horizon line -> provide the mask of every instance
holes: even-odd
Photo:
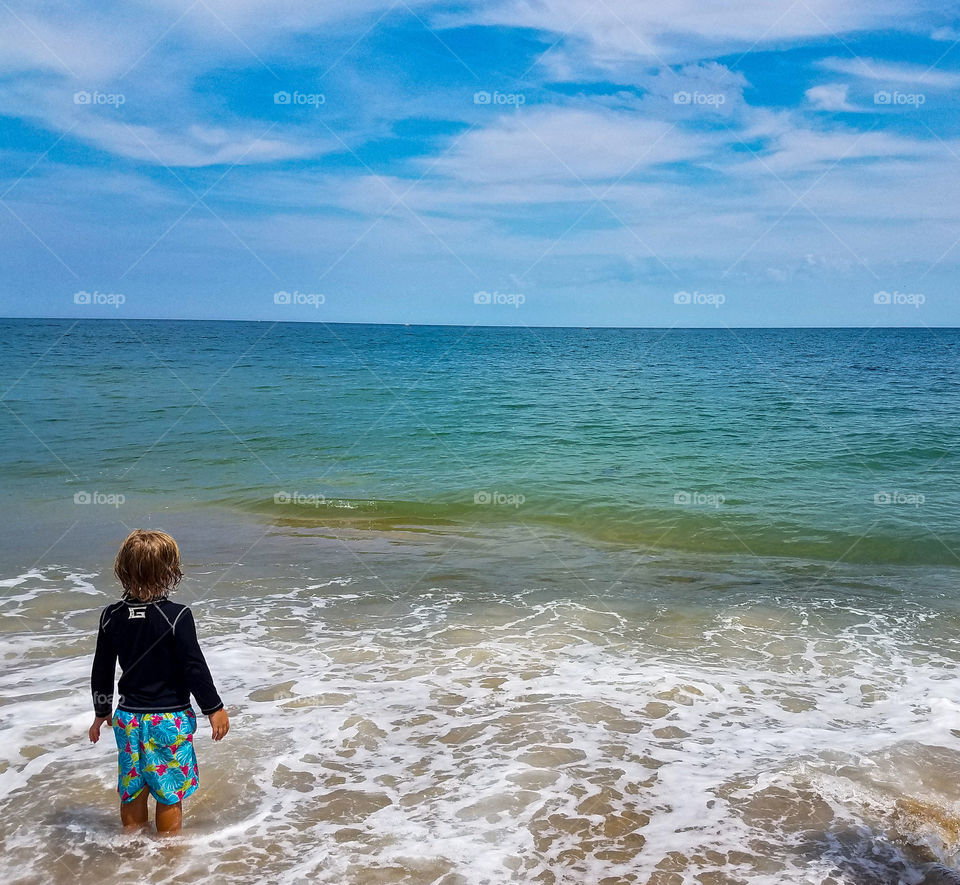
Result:
[[[222,319],[187,317],[109,317],[14,316],[0,315],[0,321],[119,322],[186,322],[209,323],[272,323],[276,325],[321,325],[384,326],[432,328],[533,329],[625,330],[702,330],[761,329],[778,330],[801,329],[821,330],[838,329],[864,330],[877,329],[904,330],[924,329],[955,330],[960,329],[960,325],[834,325],[701,325],[695,326],[671,325],[595,325],[591,326],[567,324],[563,325],[458,323],[390,322],[375,322],[336,320],[283,320],[228,318]]]

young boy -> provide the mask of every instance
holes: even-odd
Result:
[[[229,721],[199,646],[192,611],[167,599],[182,577],[180,555],[176,542],[167,533],[136,529],[126,538],[116,558],[114,571],[124,590],[123,599],[102,610],[91,679],[95,717],[88,738],[96,744],[103,722],[113,726],[119,753],[120,818],[126,828],[140,828],[148,823],[147,796],[152,793],[156,801],[156,831],[169,835],[181,831],[182,800],[197,790],[199,774],[192,741],[197,719],[189,701],[192,693],[204,715],[208,715],[215,741],[221,740],[229,731]],[[116,660],[122,668],[115,724],[111,719]]]

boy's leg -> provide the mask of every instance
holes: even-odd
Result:
[[[120,814],[122,823],[125,828],[133,829],[142,827],[148,823],[148,812],[147,801],[149,794],[149,790],[144,787],[134,799],[120,805]]]
[[[178,802],[170,805],[164,804],[158,801],[156,804],[156,824],[158,833],[164,835],[172,835],[180,832],[182,825],[182,803]]]

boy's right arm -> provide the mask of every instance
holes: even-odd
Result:
[[[91,674],[91,687],[95,717],[108,720],[112,713],[115,675],[117,658],[117,653],[115,648],[104,630],[104,613],[101,614],[100,625],[97,636],[97,642]]]

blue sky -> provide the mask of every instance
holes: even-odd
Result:
[[[537,325],[960,325],[960,9],[957,5],[880,0],[749,0],[723,5],[698,1],[582,0],[312,3],[239,0],[37,3],[9,0],[0,5],[1,314],[9,316],[155,317]]]

